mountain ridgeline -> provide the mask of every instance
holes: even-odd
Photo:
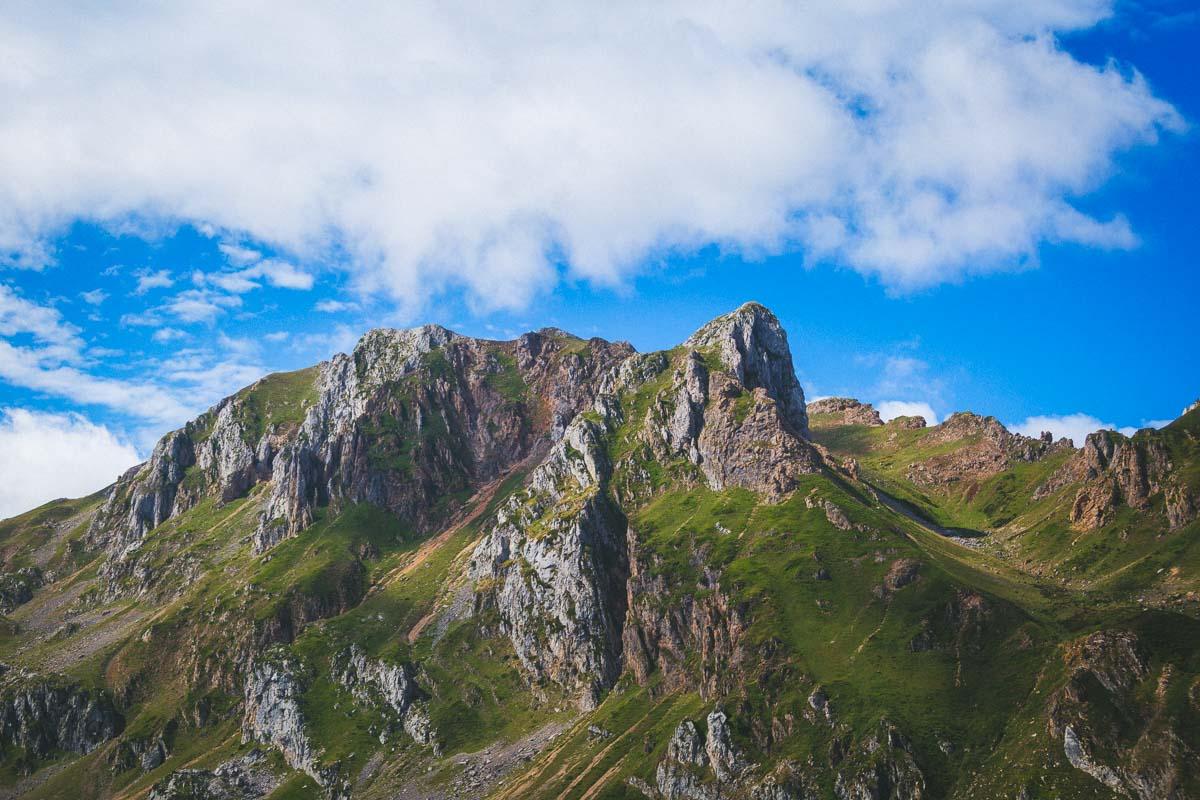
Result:
[[[577,800],[917,800],[923,798],[1200,798],[1200,409],[1159,430],[1093,433],[1082,445],[1012,434],[993,418],[962,412],[933,427],[916,417],[883,422],[872,407],[844,397],[805,403],[786,335],[770,311],[752,302],[704,326],[679,347],[656,353],[547,328],[506,342],[467,338],[440,327],[370,331],[351,352],[309,369],[263,378],[162,439],[149,459],[91,498],[55,501],[0,525],[0,797],[180,800],[279,798],[573,798]]]

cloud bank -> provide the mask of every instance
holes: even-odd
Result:
[[[1091,217],[1072,202],[1102,184],[1120,153],[1182,123],[1128,68],[1082,64],[1059,46],[1055,34],[1092,26],[1109,12],[1098,0],[713,4],[416,4],[218,3],[117,4],[100,13],[67,13],[41,2],[10,3],[0,23],[0,106],[0,260],[33,269],[53,260],[53,240],[75,219],[149,226],[194,222],[309,264],[324,260],[350,272],[352,287],[387,293],[401,307],[414,307],[441,293],[462,291],[477,309],[519,308],[564,278],[616,285],[669,254],[711,245],[750,256],[789,251],[842,262],[902,290],[1030,262],[1044,241],[1127,248],[1137,241],[1123,217]],[[306,289],[307,273],[264,267],[236,277],[242,290],[258,279]],[[212,313],[201,298],[179,316]],[[146,292],[170,278],[147,274]]]
[[[112,482],[117,476],[140,460],[134,446],[121,440],[105,427],[96,425],[78,414],[52,414],[12,408],[0,410],[0,451],[5,455],[0,461],[0,519],[16,515],[58,497],[77,497],[91,493]]]

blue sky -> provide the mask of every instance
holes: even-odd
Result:
[[[505,339],[548,324],[653,349],[674,345],[707,320],[753,298],[773,308],[788,329],[800,378],[809,397],[841,394],[938,417],[969,408],[1033,433],[1045,427],[1077,439],[1094,427],[1163,424],[1200,394],[1196,338],[1200,89],[1200,13],[1184,4],[1061,3],[944,6],[847,16],[836,7],[725,18],[710,10],[659,16],[627,8],[598,19],[585,9],[527,26],[514,14],[464,26],[453,15],[335,21],[318,54],[297,63],[320,7],[246,19],[232,31],[186,3],[156,17],[130,10],[64,22],[20,4],[0,27],[0,48],[16,66],[1,80],[0,197],[0,444],[0,517],[50,498],[97,489],[148,451],[158,436],[265,372],[303,367],[349,347],[369,327],[437,321],[466,334]],[[414,37],[397,48],[370,35],[391,26]],[[280,41],[275,50],[243,47],[268,27]]]

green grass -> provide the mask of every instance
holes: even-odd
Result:
[[[292,372],[270,374],[236,395],[242,400],[242,421],[251,437],[249,441],[253,447],[269,427],[296,425],[302,423],[308,407],[317,401],[316,380],[320,370],[316,366]]]

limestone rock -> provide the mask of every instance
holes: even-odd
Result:
[[[280,783],[279,779],[268,767],[264,754],[256,749],[243,756],[226,761],[213,770],[189,769],[175,771],[155,785],[149,795],[149,800],[258,800],[271,794]]]
[[[882,426],[883,422],[878,411],[870,404],[865,404],[853,398],[837,397],[831,397],[807,403],[807,413],[810,419],[815,415],[828,415],[832,424],[849,425]]]
[[[1067,682],[1051,696],[1046,709],[1050,736],[1062,743],[1063,754],[1068,762],[1118,794],[1141,799],[1182,800],[1189,795],[1183,783],[1200,768],[1200,755],[1186,745],[1174,728],[1165,707],[1174,671],[1168,666],[1158,668],[1157,676],[1136,635],[1127,631],[1099,631],[1074,641],[1062,652],[1068,672]],[[1154,691],[1143,691],[1153,683]]]
[[[19,747],[37,759],[48,758],[56,751],[67,751],[82,754],[89,753],[119,733],[124,725],[124,719],[116,709],[107,693],[89,690],[57,678],[51,678],[20,670],[14,670],[5,674],[0,689],[0,748]]]
[[[786,334],[778,320],[769,310],[757,303],[748,303],[731,313],[717,318],[693,334],[683,345],[689,349],[702,350],[709,348],[715,350],[723,364],[743,387],[752,391],[760,388],[778,405],[780,418],[792,433],[804,437],[808,436],[808,423],[803,392],[795,376],[791,353]]]
[[[277,749],[288,765],[309,775],[332,797],[348,797],[348,789],[334,769],[320,766],[320,754],[310,739],[300,704],[303,687],[297,674],[299,666],[283,651],[272,651],[261,656],[250,669],[245,681],[242,738],[243,743],[254,741]]]
[[[606,424],[581,415],[568,426],[563,436],[531,476],[527,490],[514,496],[497,512],[496,521],[472,554],[468,573],[476,586],[480,608],[493,607],[499,615],[502,632],[510,638],[526,671],[579,691],[583,707],[593,707],[602,691],[613,685],[620,672],[621,625],[625,614],[625,580],[628,573],[624,517],[604,491],[612,471],[602,442]]]
[[[912,754],[911,742],[887,720],[882,720],[874,731],[861,739],[835,777],[834,791],[839,800],[920,800],[926,796],[925,778]]]

